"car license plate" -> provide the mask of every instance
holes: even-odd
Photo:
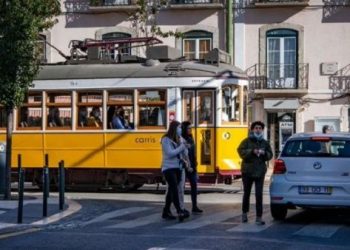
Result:
[[[332,192],[332,187],[322,186],[299,186],[299,194],[331,194]]]

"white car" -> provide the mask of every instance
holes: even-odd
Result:
[[[270,188],[271,212],[274,219],[278,220],[282,220],[286,217],[288,209],[293,209],[297,207],[350,207],[350,133],[330,133],[326,134],[318,133],[300,133],[294,135],[288,139],[280,155],[275,161],[273,173]]]

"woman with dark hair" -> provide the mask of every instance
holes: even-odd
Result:
[[[177,211],[179,222],[183,221],[185,217],[182,210],[180,206],[178,190],[178,184],[180,181],[181,176],[180,165],[180,154],[186,150],[186,145],[180,142],[180,137],[182,132],[181,128],[181,124],[177,121],[172,121],[166,134],[162,137],[161,141],[162,147],[162,162],[161,166],[162,172],[168,185],[168,190],[166,194],[165,206],[162,214],[162,218],[167,219],[175,219],[175,216],[173,216],[170,209],[171,203],[173,203]]]
[[[191,171],[186,171],[186,176],[190,182],[191,190],[192,212],[195,213],[201,213],[204,211],[200,209],[199,209],[197,205],[197,182],[198,178],[197,171],[197,166],[196,149],[193,137],[191,131],[191,124],[189,121],[185,121],[181,123],[182,131],[182,137],[186,142],[188,150],[188,155]]]
[[[115,110],[116,110],[115,106],[111,106],[108,108],[107,115],[107,125],[109,129],[113,129],[114,128],[112,122],[115,115]]]

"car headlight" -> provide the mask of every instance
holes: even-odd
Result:
[[[5,144],[0,144],[0,152],[4,152],[5,150]]]

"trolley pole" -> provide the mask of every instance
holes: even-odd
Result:
[[[49,176],[48,159],[48,154],[46,154],[45,157],[45,165],[43,169],[43,217],[47,217],[47,209],[49,193]]]
[[[65,175],[64,162],[62,159],[59,163],[59,210],[63,210],[65,202],[65,197],[64,199],[65,193]]]
[[[23,201],[24,183],[24,172],[22,168],[21,158],[21,154],[18,154],[18,206],[17,223],[20,224],[21,224],[23,220]]]

